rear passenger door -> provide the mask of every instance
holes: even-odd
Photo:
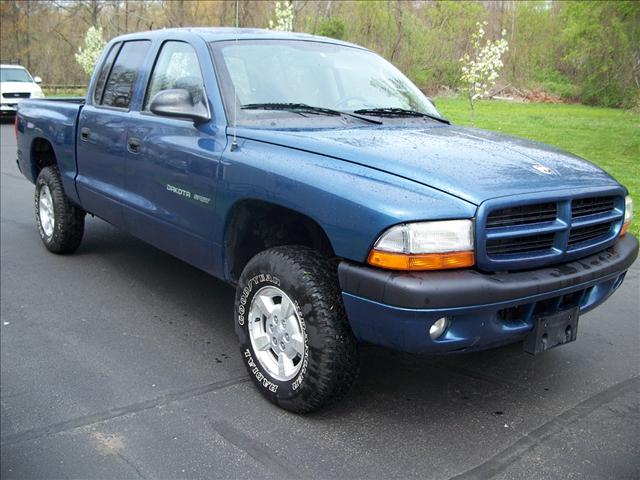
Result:
[[[149,79],[140,112],[132,112],[131,127],[127,133],[129,146],[125,163],[126,170],[125,185],[130,194],[124,208],[125,222],[129,231],[152,244],[205,270],[211,270],[214,250],[212,242],[215,225],[215,199],[219,160],[226,141],[225,131],[212,121],[197,123],[190,119],[165,117],[154,114],[149,109],[153,97],[163,90],[180,89],[188,91],[194,104],[204,102],[210,108],[202,68],[203,63],[211,60],[205,47],[199,50],[186,41],[169,40],[160,45]]]
[[[77,156],[78,166],[76,185],[82,206],[88,211],[115,225],[123,226],[122,204],[127,194],[124,185],[124,156],[126,149],[126,138],[130,106],[134,96],[140,73],[151,44],[147,39],[115,43],[107,54],[93,86],[93,94],[81,111],[78,122]]]

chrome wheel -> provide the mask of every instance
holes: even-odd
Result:
[[[39,191],[38,208],[38,216],[41,227],[47,237],[50,237],[53,233],[55,224],[54,207],[52,196],[49,188],[47,185],[43,185]]]
[[[298,373],[302,367],[304,355],[304,341],[303,328],[294,304],[284,291],[276,287],[267,286],[258,290],[251,301],[249,312],[248,330],[251,344],[257,358],[261,365],[274,378],[281,381],[287,381],[293,379]]]

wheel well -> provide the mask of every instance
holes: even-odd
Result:
[[[35,179],[43,168],[48,166],[55,165],[57,162],[53,148],[50,142],[43,138],[36,138],[33,142],[31,148],[31,162]]]
[[[235,205],[230,215],[225,234],[225,255],[226,267],[231,280],[235,283],[239,278],[242,271],[251,258],[260,252],[271,247],[287,245],[303,245],[314,249],[330,257],[336,256],[326,234],[320,225],[310,217],[290,209],[266,202],[253,200],[247,200]]]

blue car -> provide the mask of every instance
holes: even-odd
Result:
[[[66,255],[80,247],[87,212],[96,216],[236,287],[234,320],[243,361],[257,388],[274,404],[294,412],[311,412],[343,397],[353,383],[358,371],[358,343],[367,342],[409,352],[439,354],[467,352],[518,342],[532,355],[575,340],[581,315],[603,303],[619,286],[638,253],[638,241],[628,231],[632,216],[632,201],[625,187],[595,165],[547,145],[485,131],[452,125],[400,71],[376,54],[357,45],[310,35],[247,29],[206,28],[153,31],[116,37],[105,48],[84,99],[21,101],[17,111],[18,168],[35,186],[35,222],[46,249]]]

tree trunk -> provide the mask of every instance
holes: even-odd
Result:
[[[403,37],[402,14],[402,10],[400,0],[397,0],[395,6],[395,17],[397,30],[397,38],[390,56],[390,59],[392,63],[396,61],[399,50]]]
[[[222,26],[226,26],[227,10],[228,0],[223,0],[219,23],[221,27]]]
[[[116,24],[116,35],[120,35],[120,3],[121,2],[117,1],[115,3],[114,12]]]
[[[177,0],[178,10],[178,26],[183,28],[184,24],[184,0]]]
[[[475,116],[475,99],[474,101],[473,96],[470,92],[469,96],[470,108],[470,120],[472,128],[474,126]]]
[[[31,2],[25,2],[26,14],[26,25],[25,34],[24,38],[26,47],[26,66],[28,70],[32,70],[31,59],[31,47],[30,42],[31,44],[30,29],[30,22],[31,6],[32,6]]]
[[[129,33],[129,4],[128,0],[125,0],[124,4],[125,6],[125,33]]]
[[[98,25],[98,17],[100,9],[100,5],[98,4],[98,0],[92,0],[91,7],[91,17],[92,25],[97,27]]]

